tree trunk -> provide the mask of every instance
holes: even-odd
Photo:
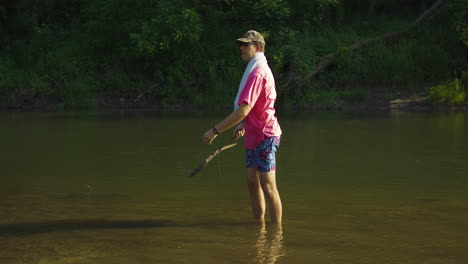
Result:
[[[407,29],[401,31],[389,33],[380,36],[374,39],[366,40],[359,43],[354,44],[348,47],[351,52],[368,47],[379,41],[388,42],[392,41],[414,30],[418,26],[423,23],[439,8],[444,4],[445,0],[437,0],[433,5],[433,6],[421,14],[416,21],[411,24]],[[308,75],[307,78],[308,80],[312,80],[322,71],[326,69],[335,64],[339,54],[336,52],[327,55],[319,59],[319,63],[315,70]]]

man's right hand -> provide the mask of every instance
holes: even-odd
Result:
[[[242,135],[243,137],[245,132],[244,128],[244,124],[243,123],[239,123],[241,124],[237,125],[234,131],[233,138],[235,140],[239,139]]]

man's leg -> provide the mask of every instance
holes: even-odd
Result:
[[[274,223],[281,223],[282,219],[282,206],[281,199],[279,193],[277,189],[276,180],[276,176],[275,170],[270,171],[265,173],[259,172],[259,178],[260,182],[265,198],[267,202],[270,214],[271,220]]]
[[[255,219],[263,222],[265,213],[265,200],[264,196],[260,182],[259,176],[259,172],[254,168],[247,168],[247,182],[248,188],[250,195],[251,204],[253,215]]]

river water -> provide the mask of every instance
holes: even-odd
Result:
[[[252,221],[245,181],[244,156],[242,146],[226,150],[193,178],[186,177],[212,150],[228,141],[229,133],[221,134],[211,146],[201,144],[201,135],[222,117],[202,114],[167,114],[139,112],[73,113],[0,113],[0,264],[38,263],[42,264],[93,263],[101,264],[178,263],[289,263],[468,263],[468,120],[463,113],[449,114],[380,114],[308,113],[279,116],[284,134],[278,154],[277,179],[284,206],[282,227],[272,225],[268,219],[265,226]]]

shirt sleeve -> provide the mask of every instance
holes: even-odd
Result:
[[[253,107],[261,94],[264,81],[260,74],[256,73],[252,73],[248,78],[244,87],[239,97],[238,104],[239,105],[240,105],[244,102],[248,104],[249,106]]]

